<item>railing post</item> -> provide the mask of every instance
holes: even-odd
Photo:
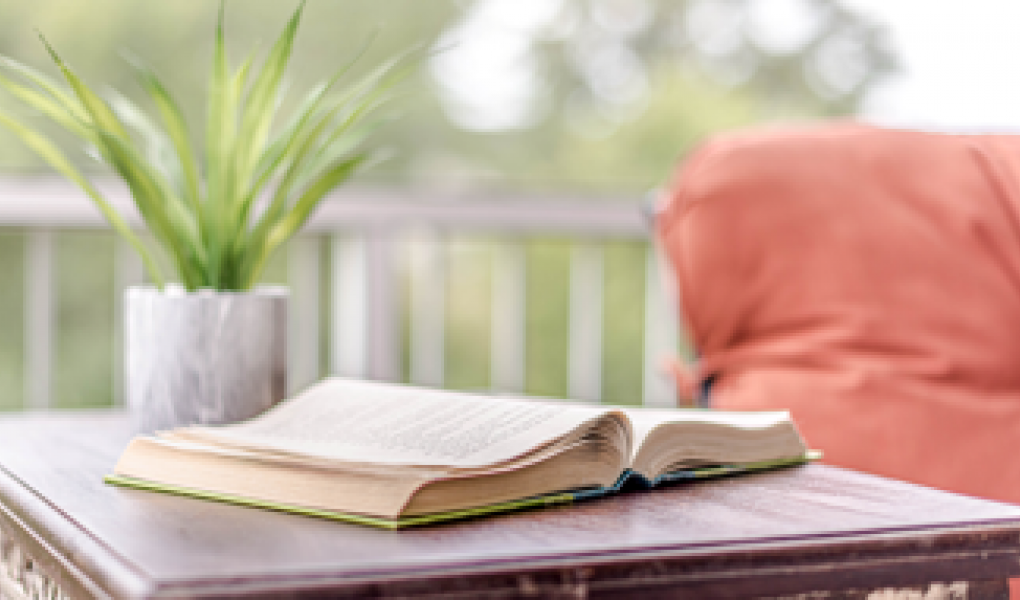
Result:
[[[426,230],[414,238],[410,246],[411,302],[410,369],[410,382],[420,385],[442,387],[445,376],[445,297],[447,263],[445,241],[433,230]]]
[[[368,230],[363,234],[355,234],[333,239],[333,295],[334,317],[331,348],[333,372],[347,377],[364,377],[392,382],[400,377],[399,310],[396,294],[396,273],[394,261],[394,237],[388,230],[378,228]]]
[[[663,370],[662,360],[677,354],[678,342],[678,321],[676,308],[672,306],[666,296],[661,259],[655,246],[651,243],[647,253],[646,264],[644,350],[643,403],[648,406],[675,407],[677,403],[675,384]]]
[[[398,237],[392,232],[382,228],[370,230],[366,245],[367,289],[367,333],[368,353],[367,376],[372,379],[386,381],[397,381],[401,375],[401,354],[400,350],[401,314],[397,291],[396,245]]]
[[[287,250],[287,274],[291,292],[289,300],[288,353],[288,392],[293,394],[319,379],[320,310],[321,246],[319,236],[298,236],[290,241]]]
[[[332,314],[330,356],[331,372],[338,375],[357,378],[367,376],[367,344],[368,332],[366,315],[367,309],[367,289],[366,242],[362,234],[335,235],[331,241],[331,254]]]
[[[144,263],[133,246],[121,237],[117,235],[115,244],[114,269],[115,285],[114,304],[115,308],[113,324],[113,377],[112,384],[114,405],[122,406],[126,403],[124,372],[125,358],[124,354],[125,340],[124,335],[125,310],[124,301],[125,291],[128,287],[142,284],[145,280]]]
[[[54,285],[55,279],[53,233],[49,230],[31,230],[27,236],[25,286],[25,326],[24,331],[26,408],[34,410],[45,410],[52,406],[53,352],[55,325],[55,312]]]
[[[604,276],[603,253],[601,247],[588,241],[573,245],[571,257],[571,267],[569,317],[568,397],[590,401],[601,400],[602,380],[603,281]]]
[[[521,244],[504,243],[494,245],[494,260],[492,278],[492,287],[491,382],[491,388],[503,392],[523,392],[525,383],[526,319],[526,267],[524,250]]]

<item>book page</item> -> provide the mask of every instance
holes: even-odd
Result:
[[[612,408],[546,404],[379,383],[334,378],[328,379],[252,420],[241,424],[215,427],[194,427],[183,430],[188,436],[253,447],[350,462],[471,468],[493,465],[512,459],[560,438],[589,422],[613,412]]]
[[[790,414],[785,411],[772,411],[736,412],[701,409],[665,409],[621,407],[619,410],[627,415],[631,422],[633,430],[632,462],[637,455],[648,436],[657,426],[668,423],[709,423],[727,426],[737,430],[758,429],[767,429],[779,423],[790,421]]]

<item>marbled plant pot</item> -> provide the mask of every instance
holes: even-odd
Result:
[[[190,424],[226,424],[251,418],[283,399],[286,389],[287,290],[281,287],[260,287],[248,292],[187,291],[179,286],[168,285],[163,291],[147,286],[132,287],[125,291],[125,368],[127,404],[140,431],[152,432]]]

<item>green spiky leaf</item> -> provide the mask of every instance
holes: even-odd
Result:
[[[177,102],[152,70],[135,59],[131,62],[151,111],[121,93],[104,100],[77,75],[40,33],[40,38],[64,79],[62,83],[8,58],[0,57],[0,85],[19,101],[85,142],[125,183],[147,227],[169,255],[178,279],[189,291],[203,286],[223,290],[244,290],[257,283],[268,258],[302,227],[328,193],[370,162],[371,153],[364,147],[379,123],[371,114],[388,99],[388,91],[413,68],[415,51],[383,63],[339,93],[333,90],[366,50],[367,44],[329,78],[309,90],[281,127],[276,114],[283,102],[284,78],[305,5],[301,2],[258,67],[253,54],[231,71],[225,43],[225,10],[221,2],[216,24],[206,104],[204,143],[194,136]],[[153,281],[162,287],[164,278],[148,247],[50,139],[4,112],[0,112],[0,124],[67,178],[77,183],[111,223],[140,253]]]

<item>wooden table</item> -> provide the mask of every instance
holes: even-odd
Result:
[[[101,482],[130,436],[125,417],[115,412],[0,417],[0,523],[7,562],[28,564],[19,551],[32,558],[28,571],[50,578],[36,580],[36,587],[54,585],[70,596],[175,597],[242,595],[423,596],[450,598],[579,597],[701,598],[793,595],[823,590],[832,594],[811,597],[863,598],[868,590],[896,588],[966,592],[973,598],[1005,598],[1005,578],[1020,573],[1020,508],[973,499],[821,465],[815,465],[635,493],[579,504],[397,532],[107,486]]]

